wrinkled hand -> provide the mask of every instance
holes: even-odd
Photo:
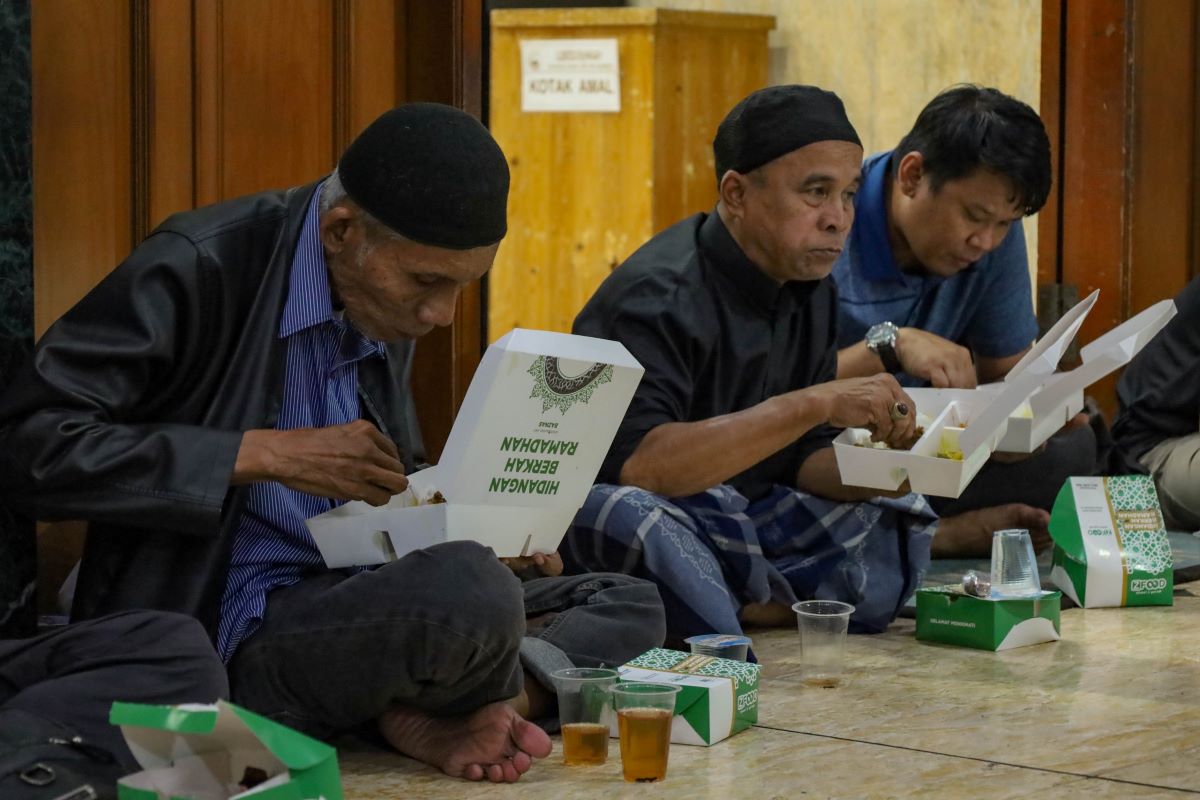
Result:
[[[407,489],[408,481],[395,444],[365,419],[323,428],[305,428],[282,431],[249,431],[244,435],[242,448],[252,451],[246,454],[264,466],[258,472],[264,479],[277,481],[291,488],[318,496],[342,500],[363,500],[375,506],[385,505],[392,496]],[[238,461],[242,464],[243,452],[239,450]]]
[[[915,328],[906,327],[899,330],[896,340],[896,354],[906,374],[929,381],[934,388],[975,388],[977,379],[975,367],[969,349],[934,334]]]
[[[909,446],[915,440],[916,404],[903,390],[891,374],[882,373],[864,378],[853,378],[833,381],[807,388],[803,392],[817,397],[828,405],[827,422],[836,427],[856,427],[871,429],[873,441],[885,441],[890,447],[901,448]],[[893,421],[891,411],[894,403],[903,403],[908,409],[907,415]]]
[[[556,577],[562,574],[564,565],[560,555],[556,552],[549,554],[538,553],[531,556],[523,557],[501,558],[501,562],[508,566],[519,578],[533,567],[544,577]]]

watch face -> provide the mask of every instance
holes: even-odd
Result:
[[[868,346],[873,348],[881,344],[894,344],[897,332],[895,325],[889,322],[875,324],[869,329],[866,335],[865,340]]]

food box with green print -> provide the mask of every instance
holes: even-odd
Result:
[[[619,668],[619,681],[665,683],[679,686],[671,732],[671,741],[680,744],[713,745],[753,725],[758,720],[758,704],[760,665],[660,648],[648,651]],[[611,731],[615,737],[617,728],[615,720]]]
[[[996,651],[1060,640],[1061,593],[1045,591],[1033,597],[997,599],[966,594],[961,585],[921,587],[916,593],[916,636],[917,640]]]
[[[1050,531],[1054,544],[1051,578],[1060,589],[1083,607],[1173,605],[1173,558],[1152,477],[1143,475],[1108,477],[1071,477],[1060,490],[1051,514]]]
[[[437,466],[411,474],[409,489],[378,509],[356,500],[306,522],[329,568],[386,563],[417,549],[452,540],[475,540],[493,548],[498,556],[509,557],[554,552],[589,491],[643,373],[642,367],[619,342],[560,333],[515,329],[488,347],[469,387]]]

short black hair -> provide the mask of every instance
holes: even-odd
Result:
[[[904,155],[914,151],[922,153],[925,172],[930,176],[932,188],[936,191],[946,182],[966,177],[981,167],[1005,176],[1012,181],[1018,203],[1026,216],[1038,212],[1048,199],[1052,178],[1049,140],[1041,119],[1030,106],[996,89],[961,83],[939,93],[920,113],[912,129],[901,141],[894,152],[892,168],[894,176]]]

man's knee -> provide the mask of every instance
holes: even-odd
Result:
[[[1171,443],[1169,453],[1154,469],[1154,476],[1164,514],[1169,527],[1188,530],[1200,527],[1200,439],[1194,436]]]
[[[447,607],[461,609],[475,630],[484,633],[504,649],[516,650],[524,633],[524,600],[520,582],[509,568],[501,562],[492,549],[473,541],[446,542],[410,555],[418,557],[417,571],[423,584],[437,594],[436,601]]]
[[[619,621],[623,621],[627,637],[623,644],[631,651],[626,660],[653,648],[662,646],[667,632],[665,609],[657,585],[650,581],[626,575],[606,573],[594,577],[604,578],[609,586],[594,599],[598,602],[604,603],[613,616]]]
[[[96,643],[111,653],[115,647],[126,654],[131,665],[140,664],[163,689],[162,702],[207,702],[230,696],[226,671],[203,626],[194,618],[179,613],[149,610],[138,610],[119,613],[77,624],[91,628],[93,636],[99,634],[104,641]]]

